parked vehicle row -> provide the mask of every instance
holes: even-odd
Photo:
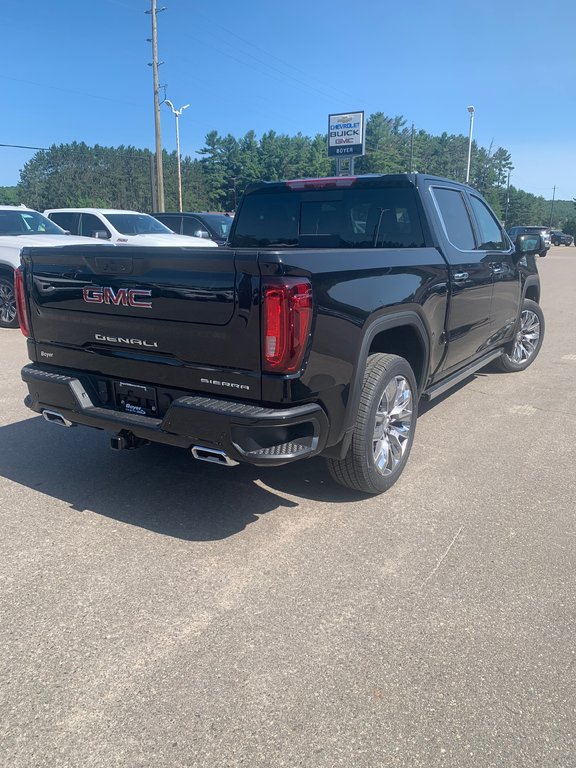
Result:
[[[156,218],[148,214],[135,211],[97,208],[67,208],[65,209],[48,209],[43,213],[63,229],[77,235],[81,235],[109,241],[116,244],[142,245],[146,246],[216,247],[216,242],[199,236],[178,235]]]
[[[28,246],[40,245],[44,246],[83,245],[96,244],[98,240],[86,237],[75,237],[41,214],[24,206],[0,206],[0,328],[14,328],[18,326],[14,281],[14,270],[20,266],[20,257],[21,249]]]
[[[165,247],[204,247],[211,248],[225,244],[233,218],[222,214],[158,214],[154,216],[136,211],[96,208],[65,208],[44,210],[44,215],[25,206],[0,206],[0,328],[14,328],[18,326],[16,300],[14,286],[14,270],[20,266],[20,249],[32,245],[52,246],[93,244],[104,242],[108,244]],[[166,226],[159,217],[168,217],[170,226]]]

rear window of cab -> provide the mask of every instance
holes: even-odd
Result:
[[[414,189],[410,187],[386,187],[331,190],[285,190],[281,188],[259,190],[245,197],[237,217],[236,226],[230,245],[234,247],[269,248],[301,247],[306,248],[411,248],[424,247],[424,239]]]

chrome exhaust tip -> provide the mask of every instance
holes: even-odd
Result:
[[[71,427],[75,426],[72,422],[68,420],[61,414],[57,412],[47,409],[42,410],[42,415],[45,420],[51,423],[66,427]]]
[[[193,446],[191,449],[192,456],[197,460],[209,462],[231,467],[239,464],[240,463],[230,458],[224,451],[200,446]]]

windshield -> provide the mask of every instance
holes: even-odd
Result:
[[[116,213],[114,214],[106,214],[106,218],[115,229],[122,234],[127,235],[154,234],[174,234],[169,228],[153,217],[147,214]]]
[[[59,235],[66,235],[65,231],[46,217],[39,213],[34,211],[23,209],[17,209],[15,210],[0,210],[0,236],[15,235],[42,235],[46,234]]]
[[[218,236],[224,238],[228,237],[233,220],[232,217],[219,214],[203,214],[202,217],[213,232]]]

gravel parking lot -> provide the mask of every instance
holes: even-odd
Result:
[[[421,414],[411,459],[401,481],[385,496],[365,499],[333,485],[321,459],[277,469],[221,468],[193,461],[184,451],[155,447],[114,454],[104,433],[86,429],[65,430],[45,422],[22,406],[25,389],[18,374],[27,357],[20,331],[0,331],[0,765],[15,768],[38,766],[216,768],[445,766],[573,768],[576,763],[575,730],[576,360],[576,248],[554,247],[539,263],[547,331],[542,354],[527,372],[514,375],[480,373]]]

